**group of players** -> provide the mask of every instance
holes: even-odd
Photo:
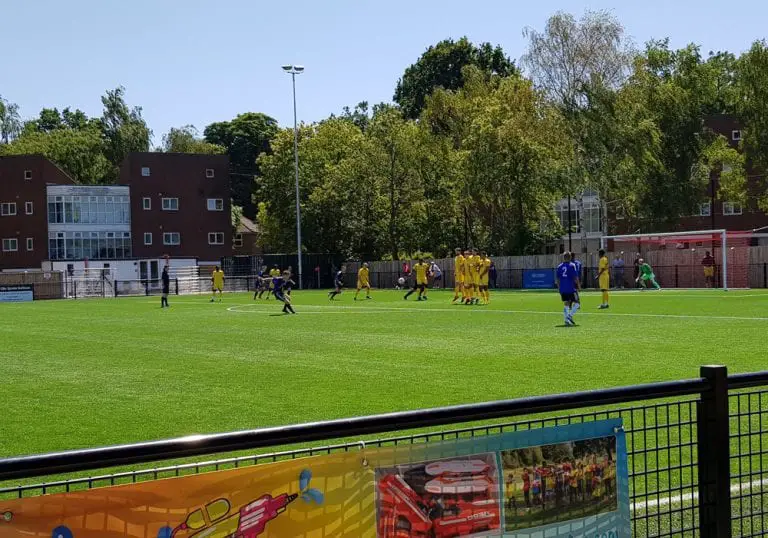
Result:
[[[461,305],[490,304],[489,280],[492,261],[486,252],[475,249],[462,250],[456,247],[454,260],[455,282],[455,294],[451,304],[456,304],[459,299]],[[575,325],[574,316],[580,308],[579,292],[581,285],[582,265],[573,252],[566,252],[563,256],[563,262],[556,268],[556,282],[564,307],[564,320],[566,327]],[[291,301],[291,291],[294,284],[291,267],[282,272],[276,265],[267,272],[267,266],[262,266],[257,276],[257,286],[253,296],[254,300],[273,296],[283,304],[283,312],[295,314]],[[427,301],[427,290],[429,279],[432,275],[432,266],[421,257],[412,269],[414,285],[404,296],[405,301],[418,290],[417,301]],[[597,279],[603,296],[599,309],[609,309],[610,271],[608,258],[604,250],[600,248]],[[644,289],[650,284],[656,289],[660,289],[650,265],[640,258],[636,282]],[[366,290],[366,299],[371,299],[369,264],[364,262],[357,273],[357,287],[353,300],[357,301],[361,291]],[[217,266],[212,274],[212,303],[218,295],[220,302],[224,286],[224,272]],[[328,293],[329,300],[333,300],[343,292],[346,266],[342,265],[334,276],[334,289]],[[167,308],[168,280],[167,264],[163,272],[163,296],[161,305]],[[402,277],[400,283],[405,283]]]
[[[461,304],[471,305],[476,304],[490,304],[489,279],[492,262],[486,252],[475,249],[462,250],[456,247],[454,261],[455,283],[455,294],[451,304],[455,304],[461,298]]]

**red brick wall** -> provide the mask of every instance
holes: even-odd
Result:
[[[40,268],[42,261],[48,259],[47,207],[46,184],[74,184],[73,180],[51,162],[39,155],[0,157],[0,202],[16,202],[17,215],[10,217],[0,217],[0,238],[16,238],[18,242],[18,252],[3,252],[0,248],[0,269]],[[33,202],[33,215],[25,215],[25,202]],[[27,251],[26,238],[33,238],[33,251]],[[24,180],[25,171],[32,171],[31,179]]]
[[[133,254],[137,258],[156,258],[166,254],[175,257],[195,257],[203,261],[217,261],[221,258],[232,254],[232,241],[230,187],[227,155],[211,155],[155,153],[134,153],[128,157],[121,168],[120,183],[130,186]],[[181,236],[181,244],[177,246],[167,246],[162,243],[164,232],[178,232]],[[179,198],[179,211],[162,211],[162,198]],[[224,244],[215,246],[207,244],[209,232],[224,232]],[[207,211],[207,201],[210,197],[223,199],[223,211]],[[151,246],[144,245],[144,235],[147,231],[153,234]],[[151,210],[143,210],[143,198],[151,198]],[[142,167],[150,168],[150,176],[142,176]],[[206,177],[206,169],[213,170],[214,178]]]

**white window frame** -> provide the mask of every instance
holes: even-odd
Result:
[[[241,233],[236,233],[233,239],[233,243],[234,247],[238,248],[242,248],[243,246],[243,234]]]
[[[207,179],[210,179],[215,178],[215,173],[214,169],[208,168],[205,171],[205,175]]]
[[[151,246],[153,243],[153,236],[152,232],[145,232],[143,235],[143,244],[146,246]]]
[[[168,246],[179,246],[181,243],[180,232],[163,232],[163,245]],[[177,242],[172,242],[173,236],[176,236]]]
[[[152,205],[151,203],[152,201],[150,197],[143,197],[142,200],[142,209],[145,210],[151,210]]]
[[[742,131],[740,130],[732,130],[732,140],[735,141],[740,141],[742,137]]]
[[[0,216],[17,216],[17,209],[16,202],[4,202],[0,204]]]
[[[151,171],[150,167],[144,166],[142,167],[141,168],[141,176],[144,177],[150,177],[151,175]]]
[[[208,235],[208,244],[211,245],[224,245],[224,232],[209,232]],[[218,240],[219,236],[222,237],[220,241]],[[212,239],[212,235],[213,237],[213,242]]]
[[[724,202],[722,207],[724,216],[737,216],[743,214],[743,208],[741,204],[737,202]]]
[[[29,251],[34,251],[34,238],[30,237],[26,237],[26,250]]]
[[[2,252],[18,252],[18,238],[2,238]],[[9,248],[11,244],[14,244],[13,248]]]
[[[32,178],[32,170],[24,170],[24,180],[27,181],[31,180]]]
[[[161,206],[163,211],[179,211],[179,198],[171,197],[164,198],[162,200],[162,206]],[[175,201],[175,208],[171,207],[173,201]],[[168,207],[166,207],[166,202],[168,202]]]
[[[705,202],[707,203],[703,203],[699,204],[699,209],[698,216],[704,217],[708,217],[711,216],[711,202]]]
[[[224,203],[223,199],[213,198],[209,198],[207,201],[207,211],[224,211]]]
[[[32,201],[26,201],[25,204],[25,214],[28,215],[33,215],[34,211],[34,205]]]

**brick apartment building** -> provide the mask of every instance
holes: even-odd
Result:
[[[38,269],[46,262],[122,261],[135,259],[136,275],[154,278],[162,257],[197,259],[201,263],[215,263],[232,253],[228,158],[224,156],[152,153],[135,153],[128,156],[122,167],[119,186],[78,185],[61,170],[41,155],[0,157],[0,269]]]
[[[47,184],[73,185],[74,181],[50,161],[41,156],[0,156],[0,238],[3,242],[0,246],[0,269],[19,268],[39,268],[42,261],[48,259]]]
[[[133,256],[140,258],[168,255],[172,257],[196,257],[205,262],[214,262],[232,254],[232,236],[230,186],[227,155],[174,154],[164,153],[131,153],[122,165],[119,183],[130,188],[133,243]]]

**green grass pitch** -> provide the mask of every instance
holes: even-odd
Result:
[[[701,364],[725,363],[732,373],[765,370],[765,337],[768,324],[768,293],[761,291],[678,291],[614,293],[609,311],[598,311],[599,294],[584,292],[576,328],[562,328],[562,307],[555,293],[494,292],[491,306],[450,305],[451,292],[431,291],[428,302],[404,301],[401,292],[374,290],[373,300],[353,302],[350,290],[331,303],[324,292],[294,291],[295,316],[283,316],[275,300],[253,301],[250,294],[225,294],[223,302],[210,304],[204,296],[170,297],[171,309],[160,310],[158,297],[56,301],[0,305],[3,433],[0,437],[0,457],[310,421],[385,412],[695,377]]]

